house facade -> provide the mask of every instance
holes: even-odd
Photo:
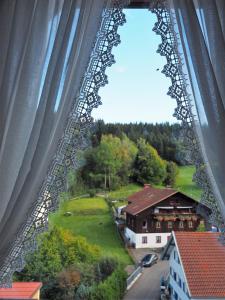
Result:
[[[218,240],[218,233],[206,232],[173,232],[170,240],[166,247],[161,259],[168,259],[169,261],[170,272],[169,277],[169,287],[171,300],[201,300],[206,299],[210,300],[225,299],[225,247]]]
[[[198,202],[182,193],[172,189],[167,188],[165,189],[157,189],[147,185],[141,191],[131,195],[128,199],[128,205],[123,209],[126,214],[126,220],[125,235],[130,244],[137,248],[160,248],[166,245],[172,231],[195,231],[201,222],[207,225],[204,219],[197,211]],[[205,208],[206,213],[209,213],[209,209]]]

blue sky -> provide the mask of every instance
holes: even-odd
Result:
[[[156,51],[160,42],[160,37],[152,31],[156,19],[155,15],[150,12],[146,9],[130,9],[125,11],[127,22],[123,26],[119,28],[119,32],[121,39],[121,43],[112,50],[115,57],[116,63],[106,71],[109,83],[105,87],[101,88],[99,93],[103,104],[99,108],[94,110],[92,115],[96,119],[102,119],[106,122],[139,122],[139,121],[152,123],[159,122],[176,122],[176,119],[172,116],[176,105],[175,100],[166,95],[170,84],[170,79],[166,78],[161,72],[166,61],[164,57],[160,56]]]

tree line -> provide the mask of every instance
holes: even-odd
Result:
[[[102,134],[101,137],[100,142],[96,143],[95,146],[85,151],[84,156],[84,164],[76,173],[71,186],[71,194],[75,195],[78,190],[78,193],[81,186],[94,190],[95,189],[107,189],[112,190],[131,182],[135,182],[143,185],[145,183],[157,185],[172,186],[175,184],[175,180],[178,173],[178,168],[175,162],[163,159],[158,153],[156,149],[143,138],[139,138],[136,143],[127,137],[126,133],[122,133],[120,137],[110,134]]]
[[[183,141],[183,132],[181,124],[177,123],[173,124],[169,124],[168,122],[156,124],[146,123],[129,123],[125,124],[119,123],[106,123],[102,120],[97,120],[95,124],[92,135],[92,143],[94,147],[100,144],[101,139],[102,135],[111,134],[120,138],[125,134],[129,139],[135,143],[141,138],[145,139],[147,143],[148,143],[157,150],[158,154],[165,160],[169,161],[173,161],[179,165],[186,165],[190,164],[187,151]]]

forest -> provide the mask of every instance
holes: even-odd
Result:
[[[172,124],[167,123],[157,124],[138,123],[122,124],[106,124],[101,120],[96,122],[94,127],[90,133],[92,146],[83,153],[83,164],[74,176],[70,194],[74,195],[82,189],[87,189],[98,190],[105,189],[113,190],[132,182],[141,184],[148,183],[155,185],[174,186],[175,180],[178,173],[178,166],[184,166],[189,164],[188,157],[182,137],[182,128],[180,124]]]
[[[119,123],[106,123],[102,120],[96,121],[91,134],[92,144],[94,147],[100,143],[102,135],[111,134],[120,138],[125,134],[129,139],[135,143],[137,143],[138,139],[142,138],[153,147],[157,150],[158,154],[164,159],[169,161],[173,161],[179,165],[190,165],[189,156],[185,148],[183,134],[183,129],[182,125],[178,123],[171,124],[167,123],[169,122],[152,124],[152,123]]]

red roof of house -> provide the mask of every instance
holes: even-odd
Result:
[[[184,269],[190,292],[192,297],[210,297],[214,298],[225,297],[225,247],[218,240],[219,233],[205,232],[175,232],[174,234],[177,246],[179,250],[181,261]]]
[[[133,215],[135,215],[144,210],[150,207],[175,194],[179,192],[177,191],[169,188],[161,189],[154,188],[148,185],[141,190],[142,191],[137,192],[132,195],[128,197],[128,201],[132,203],[127,205],[124,209],[124,211]]]
[[[31,299],[38,290],[42,287],[42,283],[40,282],[16,282],[12,283],[12,288],[0,288],[0,299]]]

